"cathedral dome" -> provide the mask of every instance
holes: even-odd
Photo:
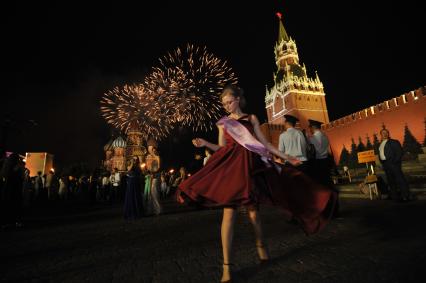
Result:
[[[112,144],[112,147],[115,148],[125,148],[127,144],[126,143],[124,139],[120,136],[114,140]]]

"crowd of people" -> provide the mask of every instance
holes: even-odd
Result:
[[[33,177],[25,166],[24,160],[18,154],[14,153],[7,157],[4,153],[0,161],[0,177],[1,224],[22,226],[22,209],[51,201],[81,200],[93,204],[98,202],[111,204],[124,202],[128,185],[127,180],[130,172],[119,172],[116,167],[110,172],[100,169],[95,170],[90,174],[80,176],[64,175],[58,175],[52,170],[43,175],[40,171]],[[304,132],[294,127],[299,119],[290,115],[285,115],[284,123],[286,130],[280,135],[278,147],[279,151],[298,160],[297,168],[320,183],[333,187],[331,182],[330,173],[334,165],[329,148],[329,141],[321,130],[321,123],[314,120],[309,120],[309,133]],[[141,195],[142,201],[139,206],[138,217],[142,215],[161,214],[161,205],[159,201],[172,197],[180,183],[203,167],[212,155],[213,151],[205,147],[205,157],[199,152],[195,153],[194,157],[187,169],[183,166],[177,171],[173,170],[150,170],[146,167],[141,166],[139,187],[135,190]],[[385,129],[381,130],[382,140],[380,150],[380,160],[383,164],[388,184],[379,176],[382,181],[381,192],[388,192],[388,198],[399,200],[411,200],[411,196],[404,176],[401,170],[401,147],[398,142],[389,138],[389,131]],[[138,218],[133,215],[128,219]]]
[[[77,176],[62,174],[57,174],[52,170],[44,174],[40,171],[33,175],[26,166],[24,159],[18,154],[14,153],[7,156],[3,153],[0,159],[0,223],[2,228],[14,226],[18,228],[23,226],[23,212],[57,202],[78,202],[90,205],[99,204],[120,204],[124,203],[128,186],[129,172],[119,172],[116,167],[110,173],[101,168],[96,169],[90,174],[84,174]],[[151,173],[141,166],[140,185],[136,190],[146,204],[141,203],[141,215],[149,215],[149,195],[155,193],[160,201],[171,197],[178,185],[190,175],[185,167],[181,167],[178,171],[172,170],[163,170],[158,173],[159,179],[154,192],[144,189],[146,182],[146,178]]]
[[[50,201],[82,200],[92,204],[99,202],[112,204],[124,202],[127,188],[128,172],[119,172],[116,167],[110,172],[100,169],[95,170],[90,174],[80,176],[64,175],[58,175],[52,170],[43,175],[40,171],[33,177],[25,166],[24,160],[18,154],[14,153],[9,156],[4,155],[0,160],[0,179],[1,221],[1,225],[11,225],[22,226],[22,209],[35,206]],[[282,133],[279,139],[278,149],[285,154],[295,158],[301,163],[296,167],[322,184],[332,186],[330,172],[333,168],[333,161],[330,153],[328,139],[321,130],[321,122],[309,120],[309,132],[307,133],[295,128],[297,118],[290,115],[285,115],[284,123],[286,131]],[[141,167],[141,176],[140,187],[136,190],[141,196],[142,201],[138,209],[140,215],[161,214],[161,205],[159,201],[169,198],[173,195],[180,183],[203,167],[214,152],[210,148],[205,148],[205,157],[199,152],[195,153],[194,157],[187,169],[183,166],[178,170],[162,170],[156,169],[154,176],[147,167]],[[381,131],[382,139],[380,150],[380,159],[383,164],[388,184],[382,181],[381,192],[388,192],[388,198],[399,200],[411,199],[407,183],[401,170],[401,147],[398,142],[389,138],[389,132],[385,129]],[[131,220],[136,217],[130,215]]]

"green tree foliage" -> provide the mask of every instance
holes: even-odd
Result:
[[[405,125],[404,130],[404,139],[402,147],[403,147],[403,151],[405,155],[413,158],[417,158],[418,154],[424,153],[421,147],[422,147],[420,143],[418,142],[412,134],[407,125]]]
[[[376,133],[374,133],[373,136],[373,148],[376,155],[380,154],[379,153],[379,149],[380,143],[379,141]]]
[[[348,150],[346,148],[344,144],[340,155],[339,164],[339,166],[343,167],[344,166],[348,166],[349,164],[350,154]]]
[[[366,147],[361,138],[362,137],[359,137],[359,141],[357,147],[357,152],[361,152],[366,150]]]
[[[366,146],[366,150],[371,150],[373,149],[373,145],[370,140],[369,136],[367,134],[367,139],[366,137],[367,141]]]
[[[357,149],[357,145],[356,145],[354,140],[352,137],[351,141],[352,139],[351,149],[349,157],[349,167],[352,168],[357,168],[359,164],[358,165],[358,160],[357,153],[358,153]]]

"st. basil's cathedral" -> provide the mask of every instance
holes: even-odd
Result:
[[[123,138],[120,134],[117,138],[112,138],[104,147],[105,154],[104,167],[107,171],[111,172],[115,167],[120,171],[126,171],[126,167],[130,160],[134,157],[138,157],[141,164],[145,161],[145,159],[147,152],[146,148],[143,144],[143,134],[134,123],[127,132],[127,137]]]

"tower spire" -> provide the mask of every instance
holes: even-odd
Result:
[[[270,90],[266,90],[265,100],[269,124],[280,124],[282,120],[281,117],[287,114],[294,115],[299,119],[301,127],[307,127],[309,119],[320,121],[324,123],[329,123],[328,113],[324,96],[325,96],[323,86],[316,72],[314,79],[307,75],[306,65],[300,65],[296,43],[287,33],[282,20],[282,13],[276,13],[279,23],[279,29],[278,40],[274,46],[275,62],[278,69],[274,76],[274,85]]]
[[[279,29],[278,42],[281,42],[282,40],[287,41],[289,41],[289,38],[283,24],[282,19],[282,14],[279,12],[276,13],[276,14],[279,19]]]

